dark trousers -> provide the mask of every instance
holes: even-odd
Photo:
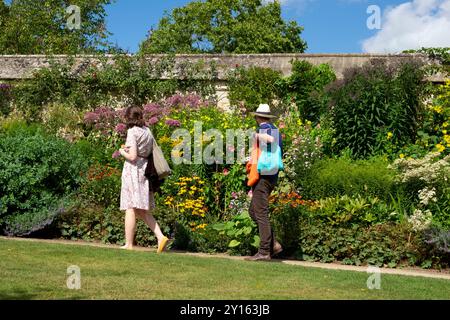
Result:
[[[252,199],[250,204],[249,213],[254,222],[258,225],[260,240],[260,244],[259,253],[264,254],[271,254],[274,238],[269,219],[269,197],[275,186],[275,184],[269,180],[264,178],[260,178],[258,182],[252,187]]]

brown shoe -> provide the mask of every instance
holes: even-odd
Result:
[[[267,261],[271,260],[270,254],[262,254],[258,252],[258,253],[253,256],[247,257],[243,260],[250,261]]]
[[[275,240],[274,243],[272,250],[273,252],[273,256],[280,254],[283,250],[283,249],[281,245],[278,241]]]

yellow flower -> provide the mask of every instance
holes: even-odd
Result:
[[[436,150],[437,148],[438,152],[442,152],[446,149],[444,145],[443,147],[443,145],[439,143],[439,144],[436,145]]]
[[[388,140],[392,138],[393,134],[392,132],[388,132],[387,134],[387,138]]]
[[[399,156],[402,160],[405,156],[403,153],[399,155]]]
[[[442,107],[443,106],[434,106],[433,109],[436,113],[441,114],[443,110]]]

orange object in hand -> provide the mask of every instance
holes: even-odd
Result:
[[[257,164],[261,151],[259,147],[259,145],[256,141],[253,145],[250,161],[246,164],[246,171],[248,175],[248,180],[247,184],[248,186],[252,186],[256,184],[259,179],[259,174],[257,168]]]

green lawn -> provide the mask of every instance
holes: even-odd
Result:
[[[450,299],[450,281],[446,280],[392,275],[381,275],[381,290],[369,290],[366,286],[368,274],[357,272],[327,270],[288,265],[275,262],[266,263],[241,261],[219,258],[204,258],[172,253],[168,252],[160,255],[151,252],[129,251],[73,245],[50,244],[34,242],[5,240],[0,239],[0,299],[253,299]],[[70,265],[78,265],[81,270],[81,290],[69,290],[66,285],[67,269]]]

